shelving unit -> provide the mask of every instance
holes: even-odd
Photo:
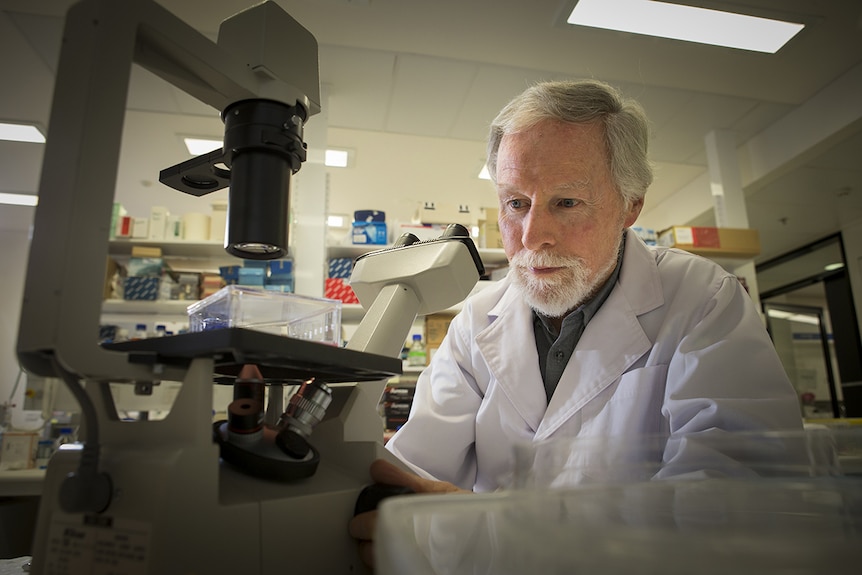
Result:
[[[104,300],[102,307],[102,314],[109,314],[148,315],[187,316],[187,307],[195,302],[192,300],[167,300],[145,301],[133,301],[114,299]]]
[[[162,240],[116,239],[109,242],[109,254],[114,257],[130,257],[133,245],[160,247],[164,257],[169,260],[193,261],[197,264],[194,268],[207,269],[217,271],[220,265],[237,265],[239,260],[225,252],[222,242],[193,242],[178,240]],[[104,300],[101,313],[115,315],[167,316],[185,319],[187,306],[195,302],[186,300],[129,301],[123,300]],[[327,258],[349,257],[354,259],[362,254],[392,246],[345,245],[327,247]],[[507,264],[507,259],[503,249],[479,249],[478,251],[486,267],[498,267]],[[342,308],[342,322],[351,324],[360,322],[366,311],[358,304],[344,304]],[[456,306],[447,311],[457,312],[461,306]]]
[[[113,256],[130,256],[133,246],[157,247],[161,249],[164,257],[193,258],[208,259],[222,261],[237,261],[234,257],[225,252],[223,243],[219,241],[193,242],[182,240],[155,240],[133,239],[117,239],[109,241],[109,253]]]

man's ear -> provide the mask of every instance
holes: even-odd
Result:
[[[625,214],[624,227],[627,228],[634,224],[638,217],[642,209],[643,205],[643,198],[639,198],[630,204]]]

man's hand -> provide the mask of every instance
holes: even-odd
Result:
[[[376,460],[371,464],[370,471],[372,479],[375,483],[399,487],[405,487],[416,493],[442,493],[467,492],[450,483],[426,479],[402,469],[384,460]],[[360,513],[351,520],[348,527],[350,535],[359,541],[359,552],[361,560],[370,567],[374,568],[374,557],[373,540],[377,517],[377,510]]]

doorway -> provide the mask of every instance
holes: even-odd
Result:
[[[755,266],[762,307],[767,320],[767,327],[784,366],[799,396],[801,409],[805,418],[846,417],[862,417],[862,346],[846,266],[841,235],[836,234]]]
[[[841,391],[840,382],[836,382],[836,372],[834,346],[823,308],[766,301],[763,305],[768,330],[787,374],[793,384],[800,402],[800,408],[805,419],[838,418],[844,414],[843,398]],[[804,290],[811,292],[822,291],[822,284],[817,284]]]

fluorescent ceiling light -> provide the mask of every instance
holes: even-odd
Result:
[[[45,143],[45,137],[39,129],[34,125],[7,123],[0,123],[0,140],[37,143]]]
[[[835,262],[837,263],[831,263],[824,266],[824,270],[827,271],[833,271],[844,268],[844,264],[840,262]]]
[[[36,206],[38,202],[38,196],[34,195],[26,194],[4,193],[0,193],[0,204],[20,205],[27,206]]]
[[[817,317],[812,315],[805,315],[774,309],[768,309],[768,316],[778,319],[782,319],[793,322],[804,323],[814,325],[819,325],[819,321]]]
[[[483,165],[478,176],[479,179],[489,180],[491,179],[487,165]]]
[[[348,167],[349,154],[348,150],[330,149],[325,150],[325,158],[324,165],[331,167]]]
[[[223,143],[221,140],[201,138],[185,137],[183,139],[188,150],[193,156],[197,156],[209,153],[222,147]]]
[[[568,19],[567,23],[627,32],[761,52],[774,53],[800,31],[805,25],[721,11],[649,0],[579,0]]]

